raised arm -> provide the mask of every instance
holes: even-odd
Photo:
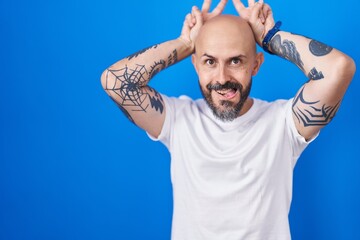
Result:
[[[320,129],[325,126],[332,120],[339,108],[342,99],[352,79],[355,72],[355,63],[351,58],[338,50],[313,39],[283,31],[279,31],[270,40],[268,50],[272,53],[290,61],[298,66],[301,71],[305,74],[308,80],[300,89],[294,98],[292,107],[294,122],[299,133],[306,139],[310,139],[317,134]],[[253,29],[257,42],[261,47],[265,36],[274,25],[271,7],[262,1],[255,3],[249,0],[249,7],[245,8],[241,1],[237,0],[233,0],[234,4],[241,16],[241,12],[248,14],[248,20]]]
[[[211,0],[205,0],[201,11],[196,7],[192,7],[192,12],[187,15],[184,22],[181,34],[179,38],[151,46],[133,54],[117,62],[105,70],[101,77],[101,82],[104,89],[128,118],[131,121],[155,137],[159,136],[164,122],[166,109],[161,95],[155,90],[148,85],[149,80],[162,70],[176,63],[192,54],[194,50],[194,43],[198,32],[204,21],[220,14],[224,8],[227,0],[221,0],[213,11],[209,12]]]
[[[296,127],[301,135],[308,139],[312,138],[321,128],[325,126],[332,120],[339,108],[342,99],[352,79],[355,72],[355,63],[350,57],[339,51],[318,41],[301,36],[281,31],[274,36],[270,42],[270,46],[269,50],[273,53],[286,59],[296,64],[304,73],[309,80],[303,85],[294,98],[292,109]]]
[[[106,92],[128,118],[132,122],[148,132],[155,137],[159,136],[165,117],[166,109],[161,95],[155,90],[148,85],[149,80],[162,70],[172,65],[191,54],[191,48],[180,38],[172,40],[146,48],[123,59],[117,62],[105,70],[101,77],[101,82],[103,87]]]

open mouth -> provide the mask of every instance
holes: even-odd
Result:
[[[238,90],[237,88],[231,88],[227,89],[215,90],[217,93],[221,95],[227,99],[231,99],[232,98],[237,94]]]
[[[222,84],[218,83],[218,82],[214,84],[209,84],[206,86],[209,91],[214,91],[218,94],[219,98],[223,100],[227,100],[231,99],[235,97],[240,93],[241,93],[242,86],[241,84],[237,82],[233,82],[227,81],[226,83]]]

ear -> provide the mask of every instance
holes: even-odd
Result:
[[[264,54],[261,52],[257,53],[256,56],[254,66],[252,72],[252,76],[255,76],[258,72],[260,68],[260,67],[264,61]]]
[[[198,73],[197,64],[197,60],[194,52],[191,56],[191,60],[196,72]]]

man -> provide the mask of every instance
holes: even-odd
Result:
[[[292,194],[292,175],[295,164],[302,151],[333,118],[339,107],[342,98],[355,72],[355,65],[352,59],[335,49],[313,39],[279,30],[279,24],[275,24],[270,6],[262,2],[249,1],[247,8],[238,0],[232,1],[240,17],[221,14],[227,1],[221,0],[213,11],[209,12],[211,0],[205,0],[201,11],[194,7],[186,17],[180,37],[142,50],[112,65],[102,74],[102,86],[130,120],[143,129],[155,140],[159,140],[165,144],[171,153],[171,177],[173,186],[174,208],[172,230],[172,239],[190,240],[231,239],[290,239],[288,216]],[[291,100],[278,100],[271,103],[249,97],[252,79],[257,73],[264,59],[263,53],[256,53],[256,42],[270,53],[285,58],[298,66],[307,77],[307,81]],[[194,100],[187,97],[171,98],[161,94],[147,85],[150,79],[160,71],[190,55],[199,79],[199,83],[204,99]]]

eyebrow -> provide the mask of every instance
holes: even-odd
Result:
[[[248,58],[244,55],[240,54],[239,55],[233,56],[228,58],[228,59],[241,58]],[[205,53],[200,57],[205,57],[212,58],[216,59],[217,58],[209,54]]]

